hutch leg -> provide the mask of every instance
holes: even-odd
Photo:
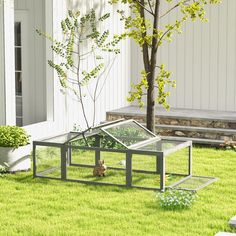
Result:
[[[126,155],[126,187],[131,187],[132,185],[132,154],[129,152],[127,152]]]
[[[72,148],[70,147],[68,147],[68,155],[67,166],[70,166],[72,163]]]
[[[65,146],[63,145],[61,148],[61,178],[62,180],[66,180],[67,178],[67,151]]]
[[[32,152],[33,158],[33,177],[36,177],[36,146],[33,142],[33,154]]]
[[[158,154],[156,157],[156,173],[159,174],[161,173],[161,162]]]
[[[160,163],[160,187],[161,191],[165,191],[165,161],[164,156],[162,153],[159,157]]]
[[[188,171],[189,169],[189,175],[192,175],[192,143],[189,147],[189,158],[188,156],[189,160],[189,166]]]
[[[97,149],[95,151],[95,166],[97,166],[99,162],[100,158],[100,151],[101,150]],[[100,136],[98,135],[96,135],[95,140],[95,146],[99,148],[100,146]]]

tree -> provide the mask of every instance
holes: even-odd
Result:
[[[94,9],[91,9],[87,14],[83,15],[78,11],[69,10],[68,15],[65,19],[61,21],[61,27],[63,38],[64,39],[60,41],[45,33],[37,29],[38,34],[45,37],[50,40],[53,44],[51,47],[54,53],[60,58],[58,63],[52,60],[48,61],[49,66],[53,68],[57,73],[62,87],[67,91],[72,91],[81,106],[83,117],[88,130],[95,125],[96,119],[96,102],[101,94],[115,59],[116,55],[120,53],[120,50],[116,47],[120,40],[120,36],[111,36],[109,30],[101,30],[103,22],[110,18],[109,12],[98,18]],[[84,88],[88,89],[88,96],[93,104],[92,122],[89,121],[88,113],[84,104],[84,99],[86,95]],[[88,68],[83,68],[81,65],[84,60],[90,61]],[[107,54],[112,54],[112,58],[107,58]]]
[[[165,88],[168,84],[175,88],[175,81],[170,79],[171,73],[165,69],[165,65],[157,62],[157,55],[159,47],[163,44],[164,41],[171,41],[173,33],[181,33],[181,27],[185,21],[189,19],[193,21],[199,20],[203,21],[207,21],[205,10],[206,5],[220,3],[220,0],[110,0],[110,4],[117,4],[119,3],[127,5],[130,9],[131,15],[126,15],[125,11],[117,10],[121,17],[121,21],[124,21],[125,25],[125,32],[120,36],[123,38],[130,37],[138,44],[142,52],[144,69],[141,73],[141,81],[137,84],[132,86],[132,90],[129,95],[128,99],[130,102],[137,100],[140,106],[144,106],[143,96],[147,96],[147,112],[146,116],[147,128],[151,131],[155,131],[155,104],[158,103],[162,105],[167,109],[169,109],[169,105],[167,101],[167,97],[170,96],[170,92],[166,91]],[[177,15],[181,16],[175,22],[162,26],[160,24],[160,20],[169,14],[174,10],[178,10],[180,14]],[[168,4],[170,9],[160,16],[160,10],[163,4]]]

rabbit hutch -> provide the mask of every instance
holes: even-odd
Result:
[[[104,185],[124,187],[134,187],[142,189],[157,190],[165,191],[168,188],[173,188],[191,190],[197,190],[217,180],[213,177],[197,176],[192,176],[192,142],[173,138],[163,138],[151,132],[134,120],[118,120],[99,125],[82,132],[71,132],[57,136],[33,142],[33,177],[55,179],[97,185]]]

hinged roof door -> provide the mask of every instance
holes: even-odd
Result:
[[[112,138],[114,139],[126,147],[129,148],[135,145],[136,147],[140,142],[140,144],[147,141],[151,141],[152,139],[156,139],[157,136],[141,125],[137,122],[133,120],[127,120],[101,128],[102,132],[103,131]]]

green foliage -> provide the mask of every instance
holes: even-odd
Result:
[[[123,21],[125,26],[124,27],[125,32],[121,34],[121,38],[124,39],[128,37],[134,40],[140,48],[144,56],[143,57],[145,67],[145,71],[141,71],[141,82],[135,85],[132,85],[132,90],[129,94],[128,101],[132,102],[132,101],[137,100],[140,106],[143,106],[143,96],[148,95],[145,91],[156,87],[157,93],[156,102],[162,105],[167,109],[169,109],[169,105],[167,102],[167,98],[171,94],[165,91],[168,85],[175,87],[175,81],[170,78],[170,72],[166,71],[163,63],[158,65],[155,58],[159,47],[165,42],[171,42],[173,37],[174,33],[181,33],[184,22],[188,20],[194,21],[199,20],[203,22],[207,21],[205,10],[206,5],[213,4],[217,4],[221,2],[220,0],[181,0],[177,1],[169,0],[164,1],[160,0],[110,0],[110,4],[126,4],[130,9],[132,15],[127,15],[125,11],[121,10],[117,11],[120,16],[121,21]],[[160,24],[162,18],[166,16],[172,12],[172,10],[178,10],[178,18],[174,22],[164,25]],[[164,4],[168,4],[169,8],[163,15],[160,15],[160,7]]]
[[[174,88],[176,87],[176,82],[170,78],[171,74],[172,73],[166,70],[165,71],[165,66],[163,63],[159,68],[159,72],[157,76],[155,81],[155,85],[158,89],[158,94],[156,100],[157,103],[160,104],[167,109],[171,108],[170,107],[167,101],[167,97],[170,96],[170,92],[166,92],[165,89],[166,85],[169,85]],[[148,83],[147,77],[147,73],[143,70],[141,73],[141,79],[140,83],[136,84],[137,85],[132,84],[132,89],[129,93],[128,101],[131,102],[137,100],[140,107],[144,106],[143,97],[145,94],[146,96],[146,92],[149,86]]]
[[[140,83],[139,83],[135,85],[133,84],[131,85],[133,90],[129,92],[129,97],[126,99],[130,102],[134,102],[133,101],[137,100],[140,107],[141,107],[145,104],[144,103],[142,99],[142,98],[148,88],[147,74],[145,70],[144,69],[141,73],[141,79]]]
[[[3,163],[3,165],[0,165],[0,177],[4,177],[8,170],[9,166],[7,163]]]
[[[84,15],[81,15],[80,11],[73,10],[69,10],[66,18],[61,21],[61,30],[63,40],[59,41],[46,33],[39,30],[37,30],[38,35],[45,37],[53,43],[51,47],[54,53],[59,59],[59,63],[51,60],[48,61],[49,66],[53,68],[56,72],[60,81],[61,86],[65,89],[65,92],[70,90],[76,97],[75,99],[80,103],[82,110],[83,117],[88,129],[90,126],[87,116],[87,110],[83,102],[85,96],[84,89],[92,83],[94,84],[88,88],[89,96],[90,101],[93,103],[93,119],[92,125],[94,127],[96,111],[95,113],[96,107],[95,103],[101,94],[110,71],[115,59],[116,55],[120,53],[120,49],[118,48],[118,44],[122,38],[117,35],[111,35],[109,30],[101,30],[105,27],[103,25],[109,18],[111,13],[106,13],[98,18],[95,11],[96,10],[92,9]],[[84,60],[88,61],[85,69],[85,65],[81,63]],[[108,54],[112,56],[108,58]]]
[[[60,63],[56,63],[51,60],[48,61],[49,66],[53,68],[57,73],[62,87],[72,89],[77,95],[78,91],[71,85],[77,83],[81,86],[87,85],[91,79],[98,78],[99,74],[101,74],[105,67],[103,52],[111,52],[115,54],[121,53],[120,51],[116,46],[122,38],[115,36],[109,41],[110,35],[109,29],[100,32],[99,28],[102,23],[110,17],[109,12],[98,18],[97,18],[95,10],[91,8],[90,12],[82,16],[80,11],[69,10],[68,15],[65,19],[61,21],[61,28],[64,39],[61,41],[56,40],[51,36],[37,29],[38,34],[45,37],[53,42],[52,49],[60,58]],[[94,55],[95,59],[95,67],[88,71],[80,69],[80,61],[88,58],[88,55]],[[91,51],[81,53],[80,48],[85,42],[91,45]],[[76,74],[77,80],[71,82],[68,73]]]
[[[160,67],[159,73],[158,74],[156,78],[156,82],[158,89],[158,93],[157,100],[158,104],[160,104],[167,109],[171,108],[170,107],[167,101],[167,97],[170,96],[170,92],[166,92],[165,90],[165,86],[168,85],[172,86],[174,89],[176,86],[175,80],[171,80],[170,78],[171,74],[170,72],[165,70],[165,66],[163,63]]]
[[[2,178],[6,176],[5,174],[8,172],[9,168],[9,167],[8,163],[4,162],[3,165],[0,165],[0,177]]]
[[[189,191],[179,190],[167,190],[166,192],[162,193],[157,193],[156,197],[157,197],[159,203],[162,208],[168,210],[180,210],[190,208],[195,201],[197,197],[197,194]]]
[[[28,144],[29,144],[29,136],[23,128],[15,126],[0,126],[0,146],[3,147],[10,147],[17,148],[20,146],[24,146]]]

